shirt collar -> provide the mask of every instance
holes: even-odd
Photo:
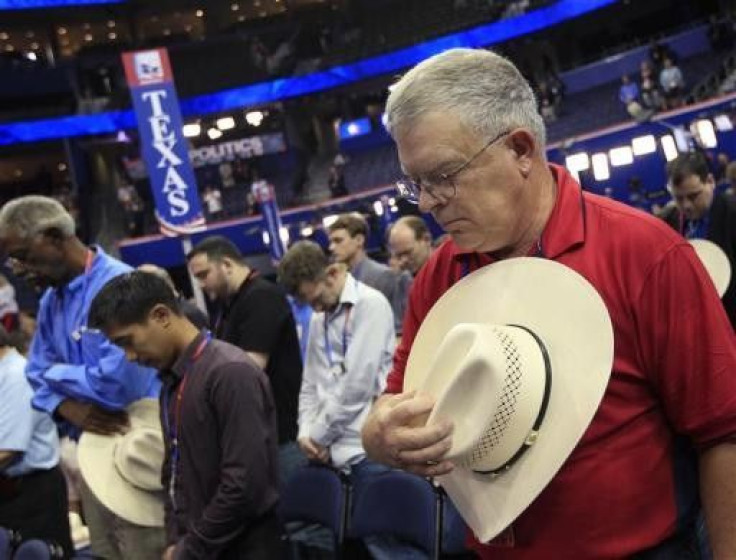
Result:
[[[358,298],[358,281],[351,273],[347,272],[344,286],[340,298],[340,304],[346,304],[355,305]]]
[[[585,208],[581,189],[578,183],[566,169],[555,164],[548,164],[557,186],[555,205],[542,234],[541,245],[543,257],[553,259],[576,246],[585,243]],[[464,258],[469,252],[462,249],[452,242],[452,258]],[[536,252],[536,245],[531,251]]]
[[[84,287],[87,274],[87,270],[83,272],[75,277],[69,282],[68,282],[64,288],[70,292],[75,292]],[[102,248],[96,245],[88,247],[88,250],[92,250],[94,254],[93,255],[92,264],[89,273],[91,275],[95,273],[101,260],[102,255],[104,255]]]

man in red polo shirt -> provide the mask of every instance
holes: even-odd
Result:
[[[397,183],[403,195],[431,214],[452,237],[431,256],[415,279],[387,391],[376,403],[363,429],[363,444],[370,458],[426,476],[445,474],[454,466],[443,458],[450,447],[453,426],[448,422],[421,426],[433,403],[426,395],[401,394],[405,366],[416,334],[427,313],[440,296],[466,274],[501,259],[528,255],[553,259],[579,272],[597,288],[607,307],[614,327],[615,353],[612,376],[601,406],[580,443],[550,484],[497,541],[473,545],[483,558],[522,558],[681,557],[703,544],[699,512],[704,512],[711,545],[717,559],[736,556],[736,340],[711,281],[688,243],[658,220],[610,200],[581,192],[579,184],[562,168],[545,162],[545,131],[530,87],[510,62],[488,51],[453,49],[417,65],[395,85],[387,103],[388,124],[407,178]],[[576,317],[560,318],[561,328]]]

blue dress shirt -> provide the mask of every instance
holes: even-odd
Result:
[[[34,410],[31,405],[33,393],[24,373],[26,362],[25,358],[12,348],[0,360],[0,450],[18,452],[20,456],[2,471],[4,475],[12,477],[23,475],[35,470],[49,469],[57,465],[59,460],[59,444],[56,425],[48,414]]]
[[[114,277],[132,270],[129,266],[109,256],[100,247],[95,247],[96,253],[89,270],[59,288],[49,288],[41,299],[36,333],[31,344],[26,374],[34,390],[33,407],[52,414],[62,401],[68,398],[95,404],[107,409],[118,410],[139,399],[148,397],[157,398],[160,390],[160,383],[156,371],[128,361],[123,351],[98,331],[87,329],[87,320],[91,302],[106,282]]]

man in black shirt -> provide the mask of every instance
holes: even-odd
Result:
[[[166,492],[165,513],[167,544],[164,560],[205,558],[269,560],[280,556],[279,526],[275,513],[278,498],[277,476],[276,414],[267,377],[243,351],[222,341],[212,340],[208,332],[199,330],[182,314],[178,301],[164,281],[150,273],[134,272],[113,278],[92,301],[89,319],[90,327],[101,329],[110,340],[124,350],[128,359],[158,369],[163,382],[160,400],[162,425],[166,450],[162,479]]]
[[[280,480],[284,484],[295,468],[306,461],[296,444],[299,395],[302,377],[302,363],[295,321],[286,296],[276,285],[258,276],[256,271],[247,266],[241,253],[231,241],[221,236],[211,236],[198,243],[187,256],[189,269],[209,298],[217,303],[219,308],[214,314],[213,332],[215,336],[244,350],[266,373],[270,381],[278,416],[278,429]]]
[[[168,271],[163,268],[151,263],[146,263],[138,266],[137,270],[157,275],[160,278],[165,281],[173,291],[179,302],[182,313],[199,329],[206,329],[209,325],[209,320],[206,314],[198,307],[194,304],[188,301],[177,289]]]
[[[704,155],[698,151],[681,155],[667,165],[668,187],[675,203],[661,215],[662,219],[688,239],[706,239],[718,245],[729,259],[732,271],[736,271],[736,197],[726,193],[718,193],[715,189],[715,180]],[[732,278],[731,283],[722,298],[723,303],[732,325],[736,330],[736,280]]]

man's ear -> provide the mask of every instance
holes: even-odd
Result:
[[[524,177],[528,177],[531,171],[532,165],[532,160],[537,150],[537,142],[533,134],[528,130],[522,128],[513,131],[509,136],[507,141],[514,154],[520,171]]]
[[[220,261],[221,264],[223,268],[226,273],[230,273],[233,270],[234,266],[234,261],[228,257],[224,256]]]
[[[359,240],[361,247],[365,247],[366,240],[366,236],[364,234],[360,233],[359,233],[354,236],[357,240]]]
[[[325,270],[325,276],[328,278],[334,278],[337,274],[338,271],[340,267],[340,263],[330,263]]]
[[[149,320],[154,322],[164,327],[164,328],[168,328],[171,322],[172,312],[168,307],[162,304],[156,304],[150,311],[148,315]]]

